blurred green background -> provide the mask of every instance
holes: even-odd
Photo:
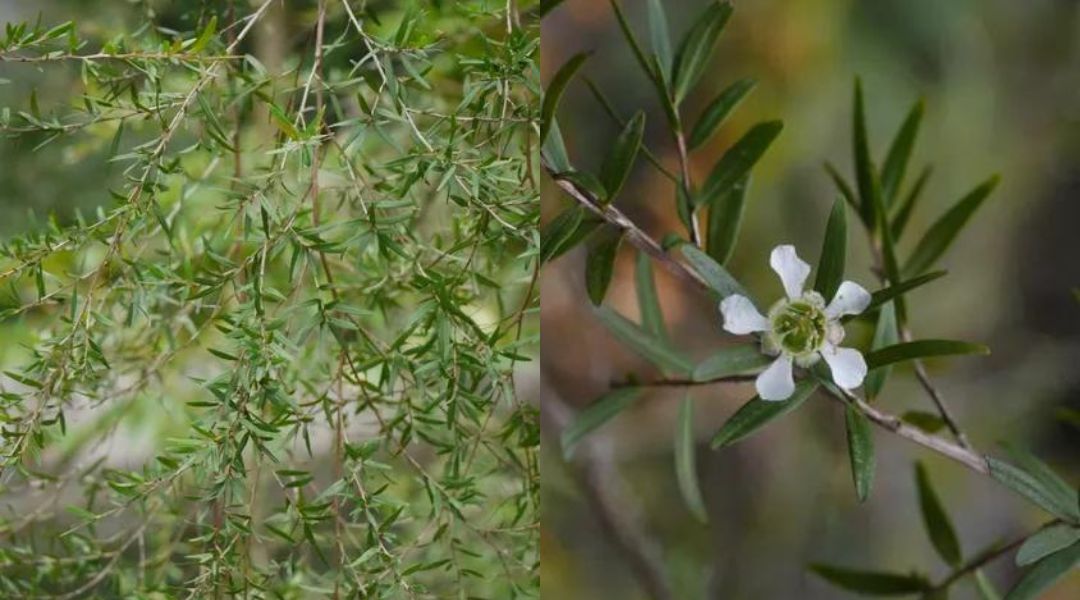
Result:
[[[971,340],[991,345],[992,357],[930,362],[931,373],[979,450],[999,453],[1001,441],[1028,447],[1076,484],[1080,476],[1080,434],[1059,413],[1080,407],[1080,304],[1071,289],[1080,287],[1080,7],[1076,0],[873,0],[761,0],[737,3],[704,84],[684,108],[691,121],[714,94],[740,77],[755,77],[759,83],[714,140],[694,158],[695,179],[700,182],[722,152],[756,121],[781,117],[787,126],[754,172],[742,234],[730,268],[755,293],[774,298],[781,288],[766,266],[769,249],[780,243],[795,243],[804,259],[814,264],[835,190],[821,166],[828,159],[851,177],[851,82],[860,74],[866,90],[873,152],[879,161],[907,109],[921,96],[927,109],[908,179],[928,162],[935,165],[926,193],[913,218],[912,231],[922,231],[959,197],[994,172],[1004,180],[941,264],[950,276],[911,295],[912,327],[916,336]],[[902,571],[916,568],[940,578],[945,572],[922,528],[913,479],[913,459],[924,459],[954,519],[966,554],[1031,531],[1048,518],[992,482],[885,433],[877,433],[878,477],[871,500],[858,506],[849,477],[842,412],[820,398],[734,448],[712,453],[706,442],[722,422],[753,393],[751,386],[715,386],[695,389],[699,470],[711,522],[703,527],[685,510],[676,485],[671,448],[680,391],[651,393],[593,437],[593,450],[609,473],[593,480],[615,494],[614,509],[639,525],[641,538],[622,540],[596,511],[596,499],[582,490],[580,465],[568,469],[557,447],[558,419],[588,404],[631,371],[652,378],[654,369],[617,345],[593,316],[583,286],[584,251],[577,249],[546,268],[542,276],[542,409],[547,414],[543,477],[542,585],[545,597],[569,599],[645,598],[619,545],[648,548],[675,577],[677,598],[756,598],[833,598],[845,596],[804,571],[809,561]],[[648,116],[646,142],[672,168],[677,163],[653,91],[624,44],[606,0],[568,0],[542,24],[544,81],[576,51],[594,51],[583,70],[627,116],[644,107]],[[701,357],[724,340],[716,307],[657,268],[662,306],[679,346]],[[564,97],[559,121],[575,165],[596,168],[617,130],[579,78]],[[672,185],[641,159],[619,205],[656,237],[682,229],[675,217]],[[896,369],[880,401],[889,412],[931,408],[908,369]],[[635,318],[632,249],[624,245],[607,303]],[[873,288],[865,236],[852,227],[847,276]],[[665,1],[674,35],[681,37],[705,3],[700,0]],[[1014,583],[1018,572],[1006,556],[987,571],[1002,590]],[[641,39],[647,40],[644,0],[622,2]],[[1080,574],[1075,573],[1045,597],[1080,598]],[[543,198],[546,219],[568,202],[549,188]],[[976,597],[967,584],[955,588],[954,598]],[[849,327],[849,336],[864,341],[871,332]],[[907,253],[919,236],[909,235],[900,250]]]

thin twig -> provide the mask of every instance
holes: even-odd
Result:
[[[992,547],[973,558],[963,565],[959,567],[939,583],[933,586],[932,591],[944,590],[961,578],[968,575],[1016,549],[1034,535],[1052,526],[1061,523],[1061,519],[1056,519],[1045,524],[1035,531],[1015,539],[1003,545]]]

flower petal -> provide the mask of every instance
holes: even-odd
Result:
[[[795,384],[792,373],[792,356],[783,353],[764,371],[757,378],[755,384],[756,389],[760,398],[767,401],[776,401],[785,400],[793,394],[795,388]]]
[[[789,299],[795,299],[801,295],[807,278],[811,270],[810,266],[798,257],[794,245],[782,245],[775,247],[770,256],[770,266],[779,275],[786,293]]]
[[[720,309],[724,319],[723,329],[738,336],[767,330],[769,326],[767,319],[760,313],[749,299],[740,295],[730,295],[721,302]]]
[[[831,319],[836,319],[845,315],[855,315],[863,312],[869,305],[871,301],[871,294],[859,284],[849,281],[843,281],[839,287],[836,294],[826,309],[826,315]]]
[[[820,351],[830,368],[833,380],[838,386],[846,390],[854,389],[861,385],[867,373],[867,365],[861,353],[855,349],[828,345]]]

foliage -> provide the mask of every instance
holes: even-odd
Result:
[[[364,2],[328,0],[299,4],[205,1],[158,15],[147,5],[127,34],[102,30],[96,23],[8,23],[0,48],[8,78],[34,66],[64,79],[77,69],[61,98],[22,89],[26,101],[3,110],[0,127],[11,142],[88,146],[116,167],[94,214],[60,215],[38,230],[7,240],[0,249],[3,326],[24,336],[27,348],[9,361],[2,390],[4,543],[0,550],[0,596],[155,597],[393,598],[538,596],[537,411],[518,397],[511,375],[536,349],[537,194],[530,157],[539,128],[536,17],[491,2]],[[280,65],[260,52],[262,41],[284,46]],[[265,25],[272,17],[291,26],[289,38]]]

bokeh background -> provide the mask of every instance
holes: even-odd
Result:
[[[758,120],[783,118],[786,128],[754,172],[743,231],[729,268],[761,297],[776,297],[781,288],[765,264],[772,246],[794,242],[805,260],[815,263],[834,190],[821,165],[829,159],[851,177],[851,87],[856,74],[864,78],[874,154],[879,161],[907,109],[921,96],[927,109],[909,177],[930,162],[935,168],[910,230],[920,233],[967,190],[996,172],[1004,181],[942,262],[950,276],[911,295],[912,326],[916,335],[986,342],[993,356],[930,363],[931,374],[979,449],[997,453],[1003,441],[1032,450],[1075,484],[1080,478],[1080,431],[1061,417],[1064,410],[1080,408],[1080,303],[1071,290],[1080,284],[1080,3],[1073,0],[863,0],[761,0],[737,3],[703,85],[684,110],[694,116],[716,92],[740,77],[755,77],[759,83],[716,138],[693,159],[698,182],[726,147]],[[837,598],[845,595],[805,572],[808,561],[945,575],[921,524],[912,471],[913,459],[923,459],[951,513],[968,556],[994,541],[1022,536],[1048,518],[994,483],[885,433],[877,433],[878,477],[872,498],[862,506],[853,498],[841,411],[821,398],[734,448],[713,453],[706,443],[722,422],[753,394],[751,386],[716,386],[695,390],[698,466],[711,522],[703,527],[684,509],[675,480],[671,446],[680,391],[650,393],[592,438],[590,461],[566,464],[557,448],[558,427],[630,371],[651,378],[654,369],[616,344],[594,317],[583,286],[584,252],[579,248],[547,267],[542,275],[542,409],[544,416],[542,579],[544,597],[567,599],[645,598],[626,548],[643,549],[673,575],[677,598]],[[646,142],[672,167],[676,159],[651,87],[635,64],[605,0],[568,0],[542,24],[542,64],[545,80],[574,52],[594,51],[582,72],[604,90],[624,116],[644,107],[648,116]],[[700,358],[724,342],[716,307],[657,268],[662,307],[679,346]],[[595,168],[617,131],[579,79],[564,97],[559,119],[573,162]],[[672,185],[641,159],[619,205],[656,237],[682,229],[675,217]],[[896,369],[880,401],[891,412],[930,408],[908,369]],[[633,249],[624,246],[607,302],[634,318]],[[873,283],[865,237],[852,228],[848,276],[869,286]],[[666,5],[674,35],[681,36],[705,4],[703,0],[670,0]],[[644,0],[622,2],[641,39],[648,41]],[[1005,591],[1019,573],[1005,557],[986,572]],[[1045,597],[1080,598],[1080,574],[1075,572]],[[547,219],[568,201],[549,188],[542,197]],[[957,586],[953,598],[976,597],[972,586]],[[909,235],[900,248],[909,252],[918,235]],[[848,335],[864,341],[870,332],[854,329]]]

